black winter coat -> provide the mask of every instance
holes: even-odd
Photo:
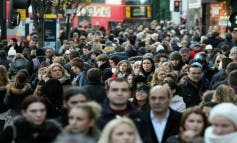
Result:
[[[195,83],[193,82],[189,79],[187,79],[184,83],[180,85],[181,91],[181,96],[182,96],[187,108],[190,107],[197,105],[201,102],[201,98],[204,92],[208,89],[208,85],[201,80],[199,83]]]
[[[51,143],[57,136],[61,131],[61,128],[54,122],[50,120],[46,120],[45,122],[40,125],[35,125],[26,120],[24,117],[18,117],[14,122],[12,126],[9,126],[4,129],[0,134],[0,142],[3,143],[12,143],[13,140],[16,143]]]

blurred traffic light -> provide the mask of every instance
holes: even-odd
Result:
[[[9,14],[8,23],[8,27],[11,29],[19,25],[20,21],[20,15],[18,11],[17,13],[17,9],[26,9],[28,8],[30,4],[30,0],[10,0],[10,7]]]
[[[180,10],[180,1],[174,1],[174,12],[179,12]]]

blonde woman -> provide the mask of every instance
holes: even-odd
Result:
[[[60,82],[62,86],[63,84],[63,89],[65,89],[70,86],[71,86],[70,76],[63,66],[61,64],[57,63],[54,63],[50,65],[47,70],[45,79],[46,83],[49,79],[53,78],[54,79],[58,79]]]
[[[152,78],[151,85],[152,87],[156,85],[163,85],[164,83],[164,79],[166,75],[166,73],[165,69],[161,68],[157,68],[154,73]]]
[[[125,117],[121,117],[123,118],[118,118],[111,121],[107,124],[103,130],[100,138],[98,142],[99,143],[142,143],[141,139],[135,126],[133,122],[129,119]]]
[[[212,99],[213,102],[221,103],[224,102],[231,102],[235,104],[237,103],[237,100],[234,90],[230,87],[226,85],[222,85],[218,86],[216,90]]]

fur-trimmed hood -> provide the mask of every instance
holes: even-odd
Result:
[[[28,83],[26,83],[23,88],[20,89],[15,87],[14,84],[9,84],[7,87],[7,92],[10,94],[14,94],[18,95],[30,92],[32,92],[32,89],[30,84]]]

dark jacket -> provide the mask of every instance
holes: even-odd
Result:
[[[6,86],[0,86],[0,113],[6,112],[8,109],[8,108],[4,103],[4,99],[7,91]]]
[[[54,122],[50,120],[46,120],[45,122],[40,125],[35,125],[26,120],[24,117],[19,117],[14,121],[13,125],[6,127],[0,134],[0,142],[3,143],[12,143],[13,140],[16,143],[51,143],[57,136],[61,131],[61,128]]]
[[[101,116],[98,120],[98,124],[97,122],[98,128],[102,130],[107,123],[112,120],[118,117],[119,115],[117,114],[110,108],[108,99],[106,99],[103,104],[102,107],[103,111]],[[128,102],[125,115],[123,116],[129,116],[129,115],[137,112],[138,110],[134,105],[129,102]]]
[[[85,90],[88,94],[91,100],[93,100],[100,104],[102,104],[104,100],[106,97],[106,91],[104,86],[99,82],[98,83],[94,82],[89,82],[88,85],[83,86],[82,88],[85,89]]]
[[[202,80],[198,82],[200,83],[195,83],[193,82],[189,79],[187,79],[184,83],[180,85],[181,91],[181,96],[182,96],[187,108],[190,107],[197,105],[201,102],[201,98],[203,94],[208,88],[208,85]]]
[[[15,61],[10,64],[10,69],[9,67],[8,75],[11,80],[14,80],[14,78],[18,71],[22,69],[26,69],[28,72],[29,66],[28,60],[22,59],[16,59]]]
[[[105,81],[112,76],[113,73],[112,72],[108,63],[106,63],[102,64],[99,68],[102,72],[102,80]]]
[[[17,88],[12,84],[7,87],[8,88],[8,92],[6,94],[5,100],[5,104],[12,110],[18,112],[20,112],[20,107],[21,103],[24,99],[26,97],[32,93],[32,91],[31,87],[29,83],[27,83],[21,88]]]
[[[130,117],[134,122],[137,128],[144,143],[159,143],[159,141],[158,141],[155,133],[154,128],[151,121],[150,114],[151,110],[147,110],[146,112],[141,112],[137,113],[140,114],[135,116],[137,117],[130,116]],[[179,125],[181,118],[181,113],[175,111],[171,109],[170,108],[170,113],[165,128],[162,141],[161,143],[165,143],[167,139],[168,138],[173,135],[176,135],[179,131]]]
[[[147,139],[147,134],[144,134],[145,131],[146,133],[147,127],[147,126],[145,118],[144,119],[145,115],[144,112],[140,110],[131,103],[129,101],[127,107],[127,111],[128,112],[123,115],[129,118],[133,121],[136,126],[141,137],[144,142],[145,143],[149,143],[149,136]],[[119,115],[118,115],[109,107],[109,103],[108,99],[105,99],[104,104],[103,102],[102,108],[103,110],[102,115],[99,119],[97,123],[98,126],[101,131],[107,123],[112,120],[119,117]]]
[[[211,80],[210,86],[213,90],[212,86],[213,88],[213,84],[214,85],[219,82],[226,79],[227,77],[227,72],[226,74],[225,70],[221,70],[219,71],[214,75],[213,76]]]

